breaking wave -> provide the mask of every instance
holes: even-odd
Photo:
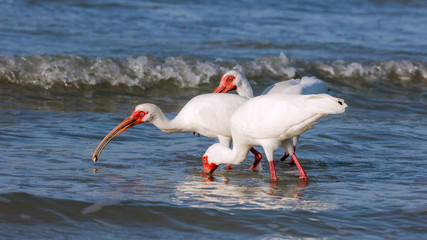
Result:
[[[223,73],[233,68],[242,69],[248,78],[256,82],[268,79],[274,81],[285,80],[304,75],[314,75],[320,78],[331,79],[338,81],[366,81],[370,82],[383,81],[423,84],[427,84],[427,63],[414,61],[384,61],[364,63],[358,62],[348,62],[341,60],[333,62],[309,61],[304,61],[296,59],[290,59],[282,52],[279,56],[272,56],[254,59],[241,59],[225,60],[221,59],[209,60],[202,60],[191,57],[169,57],[161,59],[150,56],[135,56],[124,58],[94,58],[82,56],[64,55],[0,56],[0,82],[8,82],[16,84],[38,86],[49,89],[56,85],[79,88],[104,84],[115,86],[121,85],[146,89],[166,82],[171,83],[181,88],[194,87],[217,80]]]

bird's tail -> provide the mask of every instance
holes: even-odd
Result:
[[[317,112],[325,114],[337,114],[345,112],[347,105],[344,101],[344,100],[339,98],[333,97],[327,94],[315,94],[311,95],[307,95],[308,99],[306,99],[310,102],[310,106],[311,106],[316,109]]]

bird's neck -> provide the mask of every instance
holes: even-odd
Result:
[[[166,117],[163,112],[159,112],[155,118],[150,122],[162,131],[168,133],[174,133],[186,131],[186,129],[182,128],[184,127],[179,125],[175,118],[171,120]]]
[[[217,163],[218,164],[238,164],[245,160],[246,157],[251,147],[252,146],[244,145],[238,145],[234,144],[232,149],[228,148],[229,147],[222,146],[222,148],[219,152],[220,152],[220,157]]]
[[[251,87],[248,80],[247,79],[243,79],[241,84],[243,84],[236,89],[237,93],[241,96],[249,98],[253,98],[254,97],[252,88]]]

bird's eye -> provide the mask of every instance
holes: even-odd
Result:
[[[234,80],[230,77],[229,79],[228,77],[228,81],[232,81]]]
[[[142,111],[141,110],[140,116],[143,117],[144,117],[144,116],[146,113]]]

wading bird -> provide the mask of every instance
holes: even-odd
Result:
[[[124,131],[138,124],[146,122],[150,122],[162,131],[167,133],[188,132],[196,132],[207,137],[219,139],[219,144],[229,148],[231,142],[230,119],[232,115],[248,98],[233,94],[223,94],[211,93],[197,96],[190,100],[177,115],[174,119],[169,120],[158,106],[148,103],[137,105],[129,117],[124,120],[106,135],[93,153],[92,160],[96,163],[102,151],[109,142]],[[255,169],[263,156],[253,148],[249,150],[255,155],[255,161],[250,169]]]
[[[298,95],[271,94],[256,97],[247,101],[235,112],[231,118],[231,129],[233,141],[233,148],[231,149],[223,145],[215,144],[208,148],[202,159],[204,168],[204,172],[211,174],[215,171],[219,164],[229,163],[230,164],[238,164],[244,160],[249,150],[256,145],[261,145],[265,152],[270,167],[271,181],[273,182],[277,181],[277,177],[273,161],[273,153],[280,145],[290,154],[299,171],[300,179],[306,180],[307,177],[296,156],[290,143],[290,139],[295,136],[299,135],[310,129],[321,118],[329,114],[334,114],[343,113],[347,106],[342,99],[336,98],[326,94]]]
[[[293,79],[276,83],[268,87],[263,91],[261,95],[272,94],[278,93],[279,94],[305,94],[303,95],[324,93],[328,91],[327,83],[315,77],[306,77],[306,76],[299,79]],[[220,82],[218,86],[214,91],[214,93],[224,93],[235,90],[241,96],[250,98],[254,97],[252,88],[249,82],[245,76],[241,71],[235,70],[230,70],[223,75]],[[294,152],[300,136],[295,136],[292,138],[293,148]],[[286,152],[280,160],[283,161],[289,156],[289,152]],[[290,161],[293,163],[293,160]]]

